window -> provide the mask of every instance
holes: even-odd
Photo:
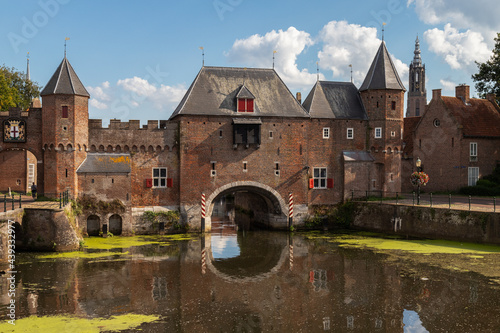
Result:
[[[375,138],[382,138],[382,128],[380,127],[376,127],[375,130]]]
[[[330,128],[323,128],[323,139],[329,139],[330,135]]]
[[[391,137],[396,137],[396,132],[395,131],[391,131]]]
[[[322,189],[327,188],[327,169],[325,168],[313,168],[313,174],[314,188],[317,188]]]
[[[68,106],[62,106],[62,118],[68,118]]]
[[[353,139],[354,135],[354,129],[352,128],[347,128],[347,139]]]
[[[477,161],[477,143],[473,142],[471,142],[470,145],[470,161]]]
[[[234,124],[234,144],[260,144],[260,125],[254,124]]]
[[[247,161],[244,161],[243,164],[243,172],[247,172],[248,171],[247,166]]]
[[[273,131],[269,131],[269,138],[272,139],[273,139]]]
[[[475,186],[478,180],[479,176],[479,168],[477,167],[469,167],[468,170],[468,186]]]
[[[153,187],[167,187],[167,168],[153,168]]]
[[[249,99],[242,98],[238,99],[238,112],[253,112],[254,110],[254,101],[253,99]]]
[[[396,101],[392,101],[391,105],[391,109],[394,110],[396,110]]]

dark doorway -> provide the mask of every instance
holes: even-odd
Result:
[[[98,216],[94,215],[90,215],[87,219],[87,234],[90,236],[99,236],[100,230],[100,219]]]
[[[121,235],[122,231],[122,220],[121,216],[115,214],[109,217],[109,231],[114,235]]]

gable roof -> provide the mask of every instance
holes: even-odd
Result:
[[[130,154],[122,154],[100,153],[88,153],[86,158],[80,166],[77,171],[77,173],[131,173],[131,168],[130,163],[131,161]]]
[[[360,91],[382,89],[400,90],[407,91],[402,83],[395,67],[392,61],[384,41],[382,41],[363,83],[359,89]]]
[[[65,56],[61,63],[53,75],[40,94],[41,96],[48,95],[58,94],[73,95],[77,95],[91,97],[87,91],[69,62]]]
[[[202,67],[202,68],[170,118],[171,119],[179,115],[219,115],[253,117],[251,116],[309,117],[308,113],[305,111],[273,69],[267,69],[220,67]],[[254,112],[237,113],[237,98],[238,93],[242,93],[238,97],[247,96],[254,96]]]
[[[367,115],[357,88],[352,83],[347,82],[318,81],[309,94],[303,104],[304,107],[308,112],[312,118],[325,118],[348,119],[367,119]]]
[[[238,98],[255,99],[255,97],[248,89],[245,85],[242,85],[237,95],[235,96]]]
[[[463,136],[474,137],[489,137],[500,138],[500,112],[497,106],[488,100],[471,98],[466,105],[460,97],[452,97],[442,96],[441,98],[450,112],[462,127]]]

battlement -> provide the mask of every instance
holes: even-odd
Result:
[[[140,120],[130,120],[127,122],[123,122],[118,119],[110,119],[109,127],[102,127],[102,119],[89,119],[89,129],[101,129],[124,130],[165,130],[177,128],[177,124],[171,123],[167,120],[148,120],[146,125],[145,123],[141,128]]]
[[[0,111],[0,117],[10,117],[14,118],[25,117],[30,117],[31,115],[36,116],[34,115],[38,116],[41,114],[42,108],[34,107],[32,107],[28,110],[21,110],[21,108],[11,108],[7,111]]]

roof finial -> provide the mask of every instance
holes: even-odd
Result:
[[[319,81],[319,61],[316,62],[317,68],[317,81]]]
[[[382,25],[382,41],[384,41],[384,34],[386,22],[383,22]]]
[[[352,64],[349,64],[351,77],[351,83],[353,83],[353,75]]]
[[[204,67],[204,54],[205,56],[204,51],[204,47],[202,46],[198,48],[202,50],[202,67]]]
[[[274,69],[275,54],[278,52],[275,50],[273,50],[273,61],[272,68]]]
[[[27,67],[26,78],[29,82],[30,80],[30,73],[29,58],[29,52],[27,52]]]
[[[66,41],[70,40],[70,38],[69,37],[65,37],[64,50],[64,58],[66,58]]]

